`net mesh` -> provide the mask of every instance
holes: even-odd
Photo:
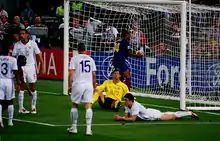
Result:
[[[71,49],[76,49],[78,42],[85,42],[87,49],[96,62],[97,68],[97,79],[98,83],[102,83],[105,79],[111,79],[111,73],[113,68],[112,61],[113,53],[116,48],[116,42],[121,39],[121,34],[123,29],[127,29],[131,31],[131,36],[130,45],[135,52],[142,51],[147,56],[142,58],[129,58],[127,62],[132,74],[132,91],[141,96],[168,99],[179,99],[180,95],[180,83],[179,79],[180,65],[180,30],[181,22],[180,5],[154,4],[135,4],[94,2],[83,2],[81,7],[75,8],[82,2],[77,2],[71,1],[69,14],[70,18],[69,40]],[[220,49],[218,45],[220,35],[218,30],[220,27],[216,24],[219,17],[219,11],[212,7],[192,5],[192,31],[191,38],[192,48],[189,52],[189,44],[187,44],[187,91],[186,98],[189,106],[215,106],[220,105],[219,97],[220,95],[220,67],[219,58]],[[189,37],[188,31],[189,27],[187,29],[187,36]]]

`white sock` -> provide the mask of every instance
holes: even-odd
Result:
[[[88,129],[91,129],[92,120],[93,114],[93,112],[91,108],[90,108],[86,110],[86,124]]]
[[[173,114],[178,118],[179,118],[187,116],[191,116],[192,114],[192,112],[188,111],[178,111]]]
[[[8,109],[9,120],[13,120],[14,112],[14,105],[10,105],[9,104]]]
[[[33,92],[32,93],[32,109],[35,109],[36,108],[37,98],[37,92],[35,91]]]
[[[20,110],[24,108],[23,106],[24,98],[24,91],[20,91],[19,93],[18,100],[19,108]]]
[[[76,128],[77,127],[78,117],[78,109],[74,108],[71,109],[70,117],[71,115],[72,127]]]
[[[0,122],[2,122],[2,105],[0,103]]]

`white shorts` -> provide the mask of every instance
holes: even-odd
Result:
[[[15,94],[14,81],[11,79],[0,79],[0,100],[11,100],[15,98]]]
[[[22,67],[24,80],[25,83],[36,83],[37,79],[36,69],[35,65],[26,65],[28,66],[24,66]]]
[[[76,85],[72,87],[71,98],[72,103],[79,104],[82,102],[85,103],[92,103],[93,95],[93,87],[90,83],[89,85],[85,84],[80,84]]]
[[[163,113],[160,111],[155,109],[147,108],[146,111],[147,114],[143,117],[138,117],[144,120],[160,120]]]

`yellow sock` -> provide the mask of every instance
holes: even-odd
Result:
[[[97,101],[99,97],[99,93],[95,92],[93,96],[93,103],[97,102]]]

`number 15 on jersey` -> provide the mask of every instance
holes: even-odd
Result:
[[[84,73],[88,73],[91,72],[91,64],[90,60],[82,60],[80,63],[81,67],[81,71]]]

